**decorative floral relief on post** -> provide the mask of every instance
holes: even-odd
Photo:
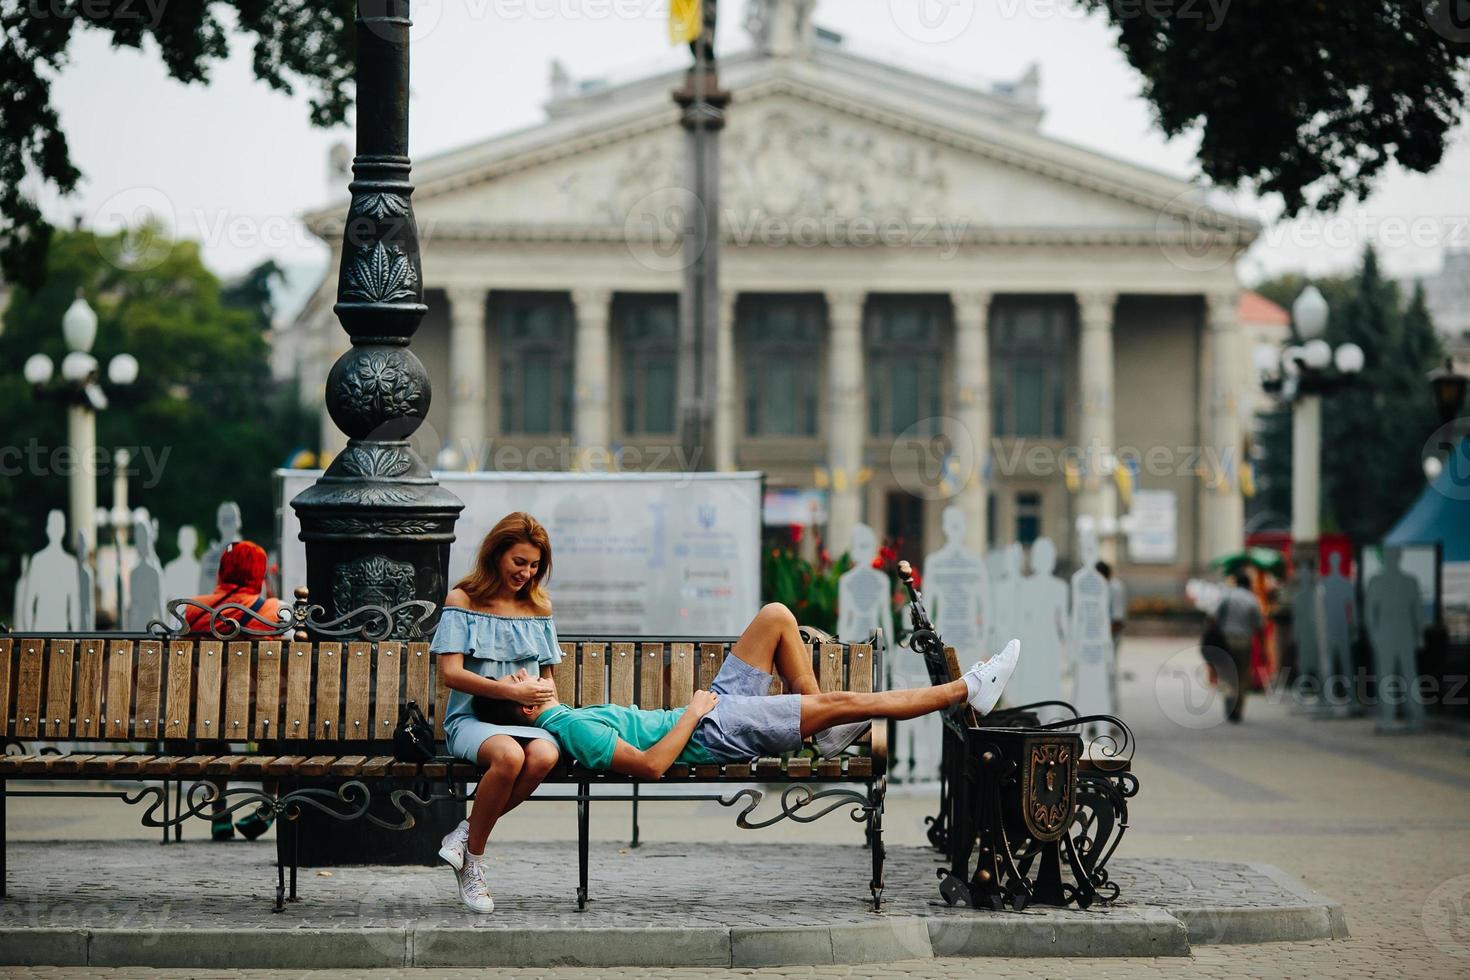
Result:
[[[372,425],[398,418],[421,416],[424,397],[424,380],[397,360],[396,349],[383,350],[359,349],[355,352],[355,362],[347,365],[341,377],[335,394],[339,407],[349,415]]]
[[[351,210],[355,214],[364,215],[380,220],[389,216],[401,217],[409,214],[409,204],[407,199],[399,195],[381,192],[360,194],[353,202]]]
[[[345,287],[341,294],[341,299],[356,299],[364,302],[379,303],[418,299],[415,290],[417,277],[409,259],[400,247],[379,241],[369,250],[356,256],[347,270]]]
[[[394,560],[382,555],[366,555],[338,564],[333,573],[333,601],[337,616],[365,606],[371,605],[391,608],[415,598],[416,573],[415,566],[410,562]],[[398,638],[395,626],[394,638]]]
[[[347,472],[360,476],[390,478],[399,476],[408,471],[412,465],[410,458],[403,451],[390,447],[353,445],[344,451],[343,465]]]

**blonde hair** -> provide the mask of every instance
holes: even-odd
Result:
[[[550,602],[542,583],[551,572],[552,556],[548,532],[534,517],[524,512],[513,512],[502,518],[487,534],[479,547],[474,567],[455,587],[464,590],[475,605],[486,604],[504,584],[500,568],[501,559],[510,548],[517,544],[528,544],[540,550],[541,560],[537,571],[515,596],[529,603],[540,615],[550,611]]]

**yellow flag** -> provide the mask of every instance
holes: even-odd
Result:
[[[675,45],[693,43],[702,32],[702,0],[670,0],[669,34],[671,43]]]

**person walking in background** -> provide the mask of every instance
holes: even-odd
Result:
[[[1249,589],[1245,573],[1238,570],[1229,573],[1225,591],[1211,619],[1223,639],[1230,660],[1218,669],[1218,682],[1224,696],[1227,720],[1233,723],[1241,722],[1244,699],[1249,688],[1249,678],[1254,635],[1266,625],[1261,605],[1255,594]]]
[[[191,601],[207,608],[186,607],[184,617],[190,635],[211,637],[212,611],[227,604],[244,608],[229,608],[218,612],[218,619],[227,619],[240,623],[244,634],[269,632],[279,620],[282,606],[278,599],[269,596],[265,586],[267,555],[263,548],[247,539],[228,544],[220,555],[214,591],[192,597]],[[215,783],[218,794],[212,806],[212,837],[216,842],[232,839],[236,829],[247,839],[254,840],[270,827],[273,817],[269,809],[264,806],[233,824],[224,797],[226,782],[219,781]],[[228,754],[227,743],[215,743],[211,746],[201,746],[199,751]]]

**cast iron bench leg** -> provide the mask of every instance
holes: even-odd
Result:
[[[589,830],[590,785],[580,783],[578,791],[579,872],[579,885],[577,890],[578,910],[585,910],[588,896]]]
[[[632,835],[629,847],[636,848],[640,846],[639,819],[639,785],[635,782],[632,787]]]
[[[281,819],[278,823],[275,843],[276,847],[277,881],[275,899],[274,912],[279,913],[284,910],[286,850],[286,833],[283,814]]]
[[[877,912],[881,911],[881,899],[884,886],[884,862],[886,854],[882,836],[882,815],[885,795],[885,789],[881,780],[870,786],[869,796],[872,807],[868,817],[867,840],[872,856],[872,876],[870,887],[873,899],[873,910]]]

